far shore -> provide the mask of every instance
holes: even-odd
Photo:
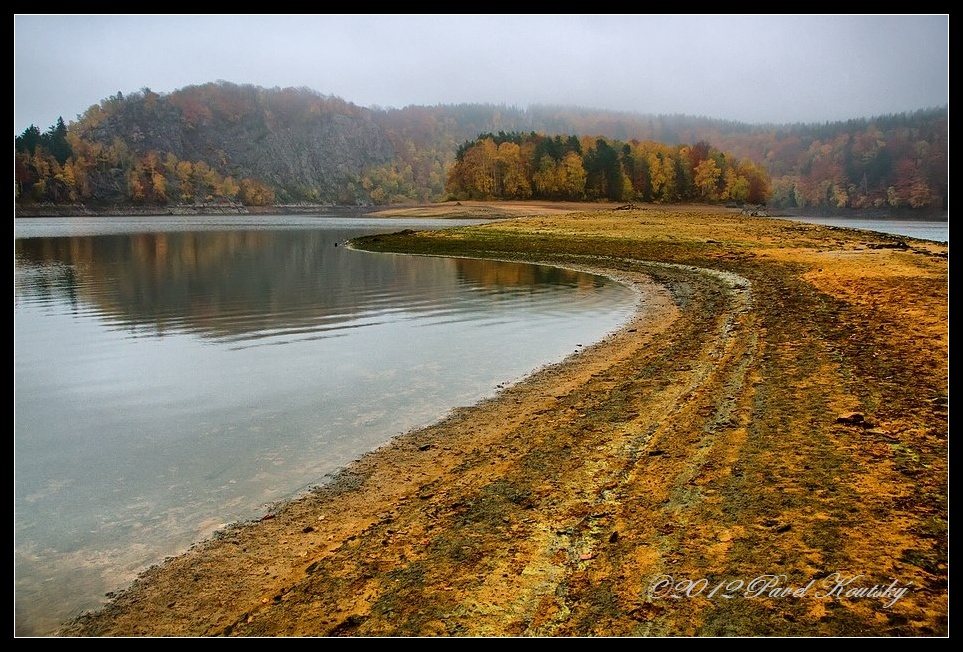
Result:
[[[29,204],[16,206],[16,218],[45,217],[115,217],[138,216],[197,216],[220,215],[315,215],[336,212],[362,213],[368,216],[382,218],[477,219],[499,219],[538,214],[562,214],[575,211],[609,210],[625,204],[606,202],[506,201],[451,201],[432,203],[377,206],[296,203],[265,206],[246,206],[238,203],[230,204],[219,203],[177,204],[159,206],[71,204]]]
[[[632,210],[600,210],[596,205],[562,213],[528,204],[528,216],[442,231],[405,231],[356,239],[351,246],[370,251],[526,261],[580,267],[631,282],[643,295],[638,316],[618,333],[474,406],[458,410],[438,424],[404,434],[346,467],[332,484],[281,506],[253,522],[228,528],[188,552],[151,569],[99,611],[64,625],[60,635],[426,635],[696,635],[943,636],[947,634],[948,247],[940,243],[775,219],[748,217],[711,207],[637,207]],[[749,582],[777,578],[765,593],[747,594]],[[864,593],[828,595],[834,582]],[[475,208],[465,201],[448,215]]]
[[[38,204],[16,205],[15,214],[17,218],[52,217],[118,217],[141,216],[197,216],[220,215],[265,215],[316,214],[333,210],[344,210],[344,208],[323,204],[281,204],[269,206],[245,206],[241,204],[203,203],[197,204],[152,205],[105,205],[83,204]]]
[[[486,201],[467,200],[412,204],[399,204],[384,206],[369,206],[304,203],[279,204],[268,206],[245,206],[239,203],[228,204],[222,203],[179,204],[158,206],[128,205],[62,204],[16,204],[15,211],[16,218],[50,217],[198,216],[217,215],[316,215],[334,212],[353,212],[381,218],[484,219],[501,219],[531,215],[557,215],[578,211],[599,211],[626,208],[661,211],[668,209],[701,212],[740,213],[742,208],[711,204],[657,204],[613,202],[573,202],[530,200],[498,200]],[[767,213],[774,217],[828,217],[840,219],[912,220],[945,222],[949,216],[946,210],[914,209],[843,209],[829,210],[821,208],[771,208]]]

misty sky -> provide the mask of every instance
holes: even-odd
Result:
[[[268,86],[306,86],[362,105],[399,106],[418,104],[484,102],[513,105],[564,104],[652,113],[685,113],[754,122],[819,121],[874,115],[948,104],[948,17],[622,16],[506,16],[334,17],[206,16],[202,17],[16,16],[15,21],[15,132],[34,122],[45,129],[61,114],[67,121],[108,95],[147,87],[160,92],[219,79]]]

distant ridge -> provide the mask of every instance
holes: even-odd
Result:
[[[148,90],[110,96],[67,125],[55,125],[45,132],[33,127],[16,138],[17,201],[23,205],[35,202],[164,205],[169,203],[216,202],[261,205],[286,202],[365,204],[444,199],[447,177],[458,147],[484,133],[513,132],[597,136],[624,141],[654,141],[671,145],[704,141],[721,151],[757,163],[771,176],[770,204],[779,207],[941,209],[947,204],[947,108],[819,124],[759,125],[685,115],[655,115],[547,105],[522,108],[491,104],[412,106],[396,109],[366,108],[304,88],[266,88],[221,82],[186,87],[165,95]]]

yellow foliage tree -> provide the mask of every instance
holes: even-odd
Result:
[[[164,175],[159,170],[155,170],[151,176],[152,189],[155,200],[161,203],[166,203],[168,199],[167,194],[167,181]]]
[[[743,176],[738,175],[734,169],[730,168],[726,170],[725,181],[722,199],[739,202],[744,202],[748,200],[749,188],[749,181]]]
[[[194,189],[191,180],[193,169],[192,164],[188,161],[178,161],[175,168],[175,172],[180,190],[181,201],[191,201],[194,197]]]
[[[528,180],[524,164],[520,157],[520,149],[517,144],[510,142],[504,142],[497,147],[497,170],[498,192],[499,196],[517,199],[527,198],[531,196],[531,187]]]
[[[234,180],[232,176],[226,176],[220,186],[220,192],[221,196],[233,201],[237,196],[240,190],[238,183]]]
[[[558,173],[558,167],[549,156],[545,156],[541,158],[538,169],[533,176],[533,185],[539,196],[543,197],[554,198],[560,193],[560,187]],[[583,178],[582,186],[584,190],[584,178]]]
[[[701,198],[707,201],[714,201],[718,199],[718,183],[721,175],[721,171],[713,159],[709,158],[700,162],[695,169],[695,176],[694,181]]]
[[[574,152],[567,152],[558,166],[558,189],[561,195],[567,198],[574,199],[580,199],[584,196],[586,179],[587,175],[583,165],[583,161],[581,156]]]

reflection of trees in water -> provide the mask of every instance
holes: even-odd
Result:
[[[471,259],[454,259],[459,276],[466,281],[485,287],[534,287],[547,284],[571,286],[585,289],[599,287],[604,281],[598,277],[562,268],[485,260]]]
[[[407,311],[432,310],[462,282],[494,289],[534,287],[548,283],[591,288],[599,279],[567,270],[489,261],[418,258],[364,254],[333,247],[349,235],[335,230],[319,231],[247,231],[160,233],[21,239],[14,243],[19,266],[18,291],[25,295],[63,298],[76,307],[80,301],[124,326],[150,326],[161,332],[176,327],[215,337],[240,335],[264,330],[336,325],[370,312],[396,307],[401,299]]]

